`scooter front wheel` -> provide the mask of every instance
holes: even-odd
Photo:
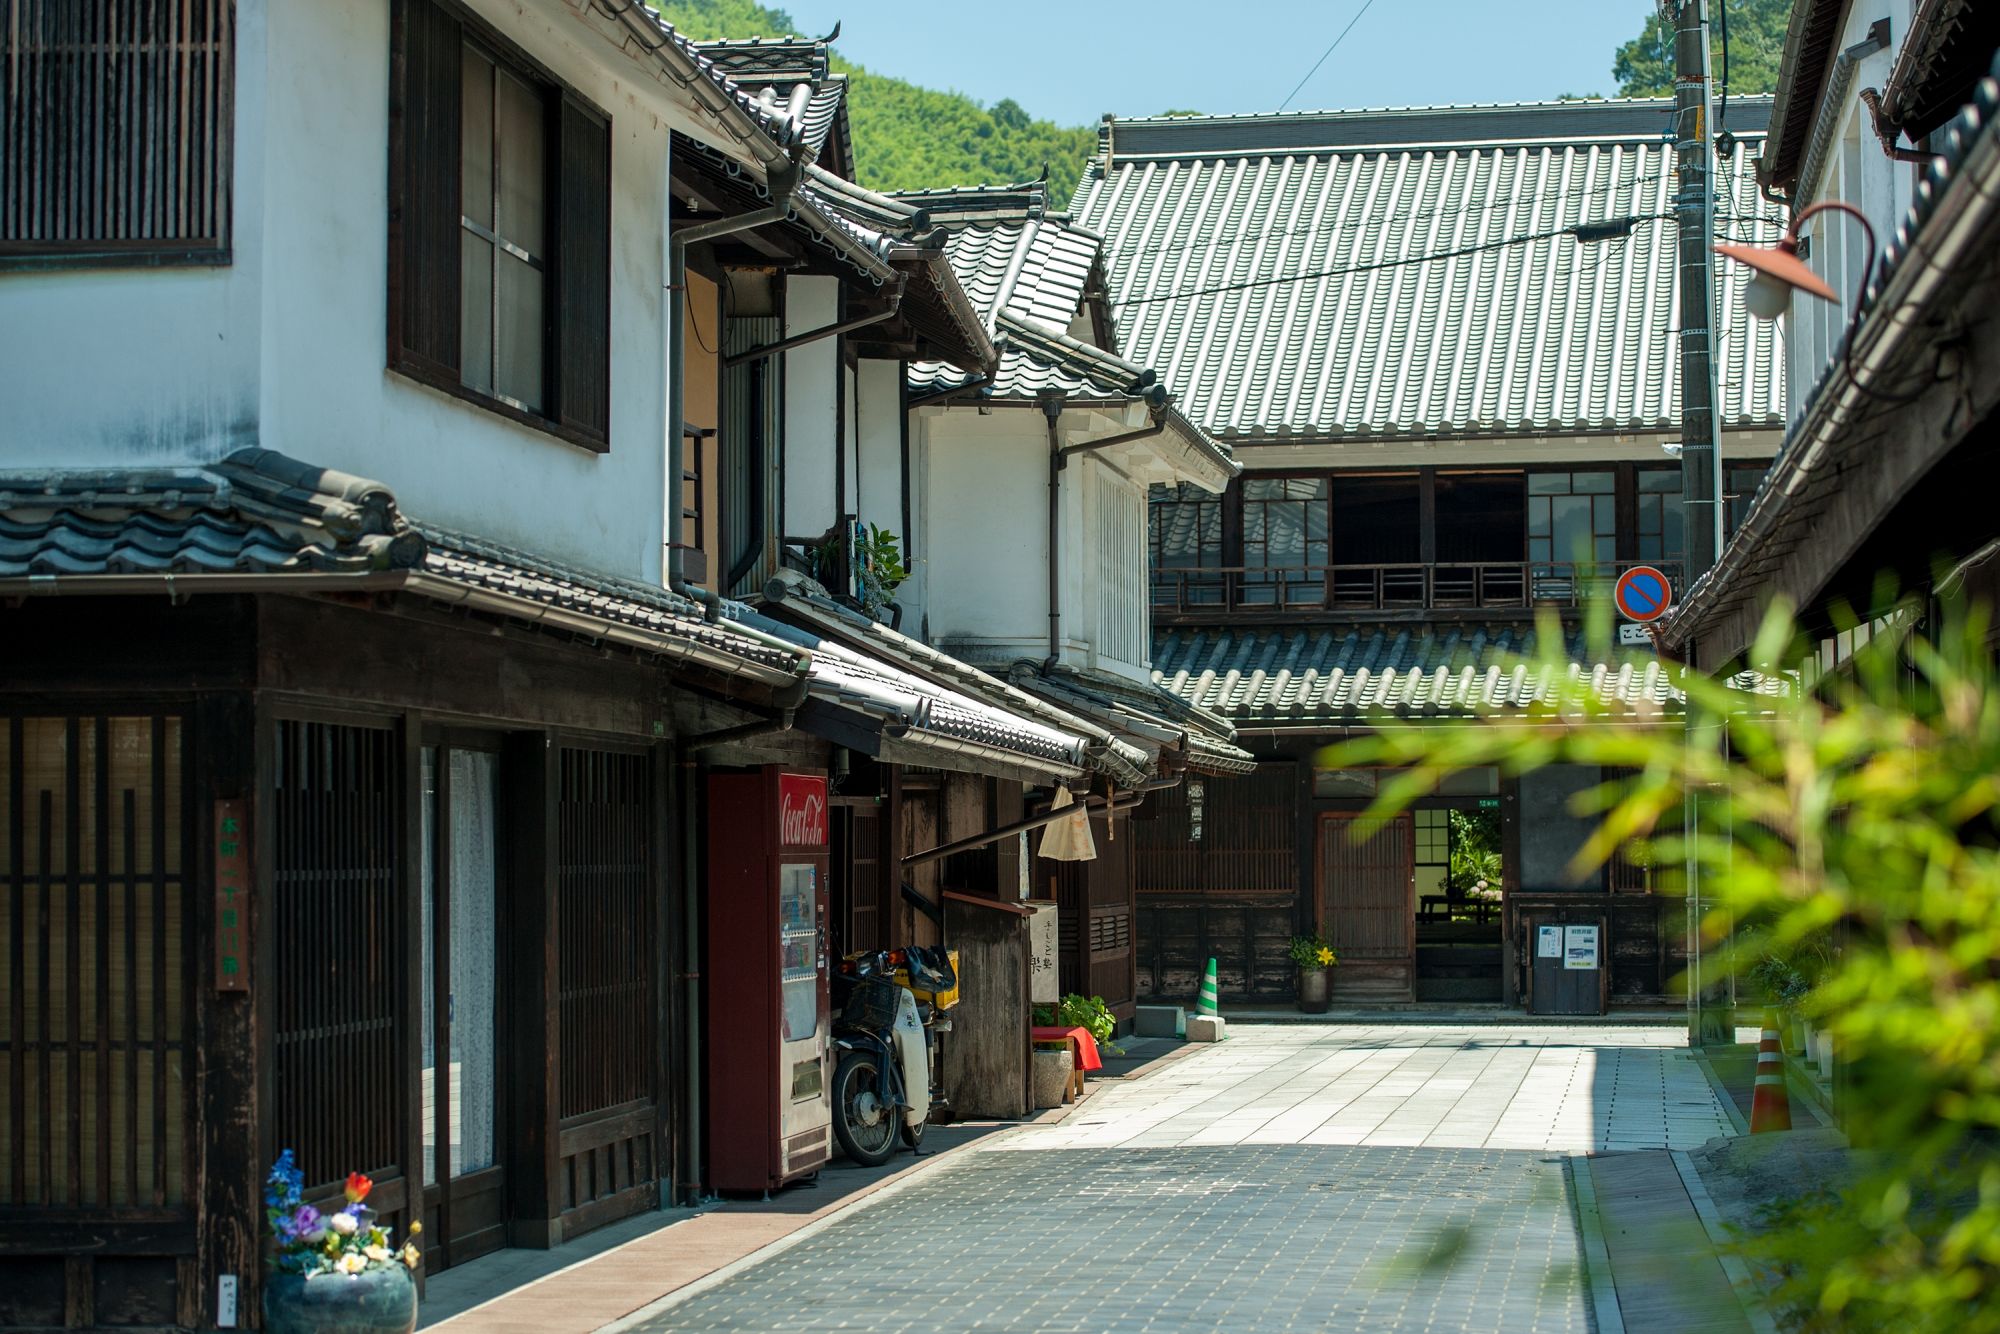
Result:
[[[900,1109],[887,1097],[887,1083],[879,1054],[855,1049],[841,1056],[831,1088],[832,1126],[835,1137],[848,1157],[859,1165],[871,1167],[885,1163],[894,1151],[902,1118]]]
[[[918,1124],[913,1127],[904,1122],[901,1129],[901,1137],[903,1144],[913,1151],[921,1152],[923,1140],[929,1122],[927,1120]]]

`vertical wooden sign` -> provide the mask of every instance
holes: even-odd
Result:
[[[241,798],[215,801],[213,843],[216,923],[215,989],[222,992],[246,992],[249,988],[249,917],[251,885],[247,802]]]

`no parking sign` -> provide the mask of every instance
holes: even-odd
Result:
[[[1618,611],[1627,618],[1642,623],[1651,622],[1663,616],[1671,605],[1671,585],[1666,576],[1657,568],[1642,565],[1626,570],[1617,581],[1614,598]]]

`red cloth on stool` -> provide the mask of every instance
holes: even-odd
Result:
[[[1031,1040],[1045,1042],[1068,1040],[1075,1051],[1078,1069],[1086,1072],[1099,1070],[1104,1067],[1095,1039],[1088,1029],[1080,1027],[1065,1028],[1060,1026],[1032,1026],[1031,1031]]]

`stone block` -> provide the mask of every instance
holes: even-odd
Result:
[[[1226,1038],[1226,1022],[1221,1016],[1193,1015],[1186,1019],[1186,1038],[1192,1042],[1219,1042]]]
[[[1134,1030],[1135,1036],[1148,1037],[1183,1038],[1187,1036],[1187,1015],[1181,1006],[1161,1005],[1141,1005],[1136,1007]]]

